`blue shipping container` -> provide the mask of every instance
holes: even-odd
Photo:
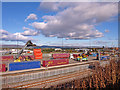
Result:
[[[93,54],[92,56],[95,57],[98,55],[94,53]]]
[[[108,59],[107,56],[103,56],[102,55],[101,60],[107,60]]]
[[[27,61],[25,62],[18,62],[10,63],[9,66],[9,71],[23,70],[28,69],[40,68],[41,66],[41,62],[39,61]]]
[[[107,56],[107,59],[110,59],[110,56]]]

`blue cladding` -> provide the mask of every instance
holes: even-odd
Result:
[[[39,61],[27,61],[29,62],[25,61],[27,62],[18,62],[10,63],[9,66],[9,71],[23,70],[28,69],[40,68],[41,66],[41,62]]]

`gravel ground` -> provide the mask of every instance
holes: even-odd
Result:
[[[41,63],[42,65],[42,61],[45,60],[50,60],[52,58],[52,54],[43,54],[43,59],[35,60],[32,61],[41,61]],[[2,61],[2,63],[7,65],[5,66],[8,67],[8,64],[13,62],[13,60],[5,61],[6,60]],[[72,59],[69,59],[69,63],[71,64],[72,63],[77,63],[80,62]],[[97,58],[95,57],[88,57],[88,59],[89,61],[94,60]],[[30,53],[29,55],[31,55]],[[8,56],[7,54],[6,56]],[[15,56],[14,54],[13,56]],[[27,55],[28,55],[28,54],[27,53]]]
[[[45,60],[50,60],[52,58],[47,56],[45,57],[44,55],[43,59],[36,60],[36,59],[33,61],[41,61],[41,65],[42,63],[42,61]],[[2,61],[3,64],[6,64],[6,68],[7,67],[9,63],[13,62],[13,60],[8,60],[10,61]],[[69,59],[69,63],[71,64],[72,63],[77,63],[80,62],[72,59]],[[97,58],[95,57],[88,57],[88,59],[89,61],[94,60]]]

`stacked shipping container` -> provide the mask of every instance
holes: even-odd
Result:
[[[34,49],[34,53],[35,59],[42,59],[42,54],[41,49]]]
[[[60,65],[69,64],[69,60],[70,54],[66,53],[61,53],[63,54],[52,54],[52,58],[54,59],[50,60],[46,60],[48,61],[44,60],[43,63],[43,67],[55,66]]]
[[[6,71],[6,67],[5,64],[0,64],[0,72],[5,72]]]

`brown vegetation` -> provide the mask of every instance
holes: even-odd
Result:
[[[84,89],[88,88],[86,89],[95,88],[93,89],[98,88],[120,88],[120,60],[116,61],[115,60],[111,60],[109,65],[107,65],[104,67],[100,66],[99,64],[95,64],[95,69],[93,70],[93,74],[90,76],[86,78],[74,80],[75,81],[68,82],[61,85],[53,86],[52,85],[51,89],[54,88],[58,89],[62,89],[66,88],[67,90],[71,89],[74,90],[75,88]]]

